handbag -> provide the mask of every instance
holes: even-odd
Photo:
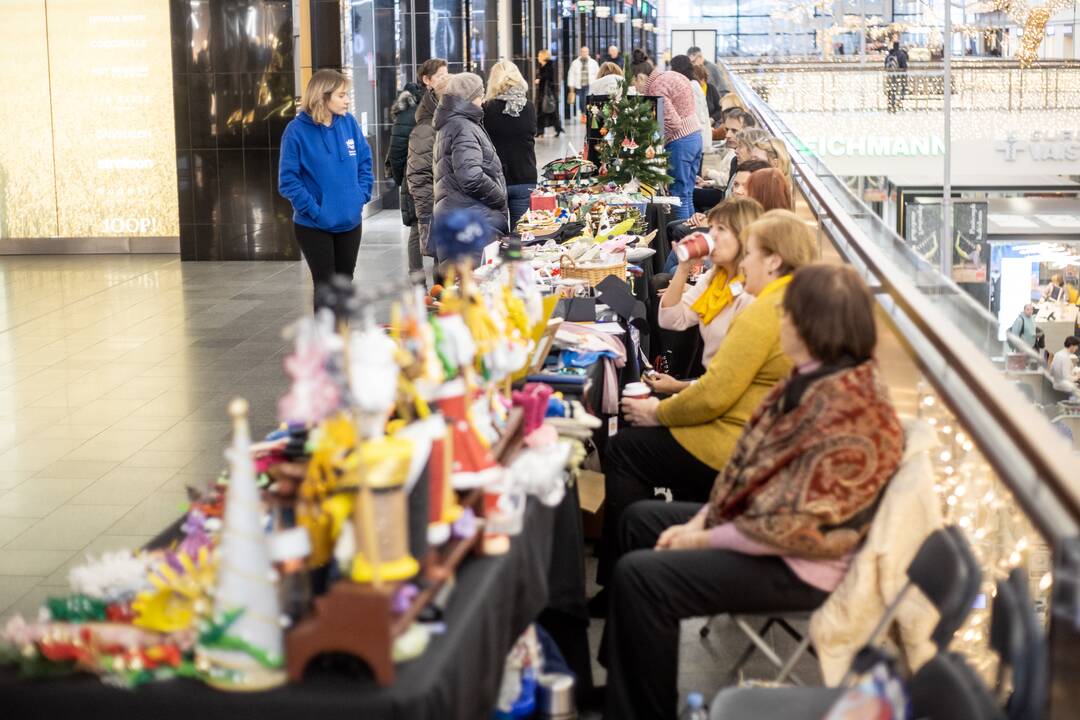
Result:
[[[552,114],[557,112],[557,101],[554,94],[551,90],[546,90],[542,99],[541,108],[542,113],[547,114]]]

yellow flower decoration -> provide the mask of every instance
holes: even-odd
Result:
[[[176,558],[184,570],[178,571],[167,562],[163,561],[150,573],[149,580],[156,590],[140,592],[131,605],[135,614],[133,624],[146,629],[166,633],[181,631],[190,628],[198,617],[210,611],[209,591],[214,585],[216,570],[216,561],[211,555],[209,548],[202,547],[195,558],[185,553],[177,553]]]

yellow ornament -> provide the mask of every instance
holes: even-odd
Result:
[[[133,624],[144,629],[167,633],[185,630],[191,627],[198,616],[202,615],[210,606],[207,600],[210,590],[214,585],[216,570],[216,561],[211,555],[208,547],[202,547],[195,558],[183,552],[177,554],[176,559],[182,567],[182,571],[178,571],[167,562],[163,562],[151,573],[149,580],[156,590],[139,592],[131,606],[135,614]]]

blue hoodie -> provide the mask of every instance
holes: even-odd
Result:
[[[350,114],[333,116],[329,127],[317,123],[302,110],[287,126],[283,135],[280,152],[279,191],[294,207],[294,223],[332,233],[347,232],[361,223],[363,205],[371,198],[373,183],[371,151],[354,116]]]

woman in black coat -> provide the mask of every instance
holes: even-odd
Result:
[[[499,156],[506,184],[511,228],[530,209],[531,193],[536,185],[537,175],[534,137],[537,127],[535,107],[528,99],[526,82],[515,64],[506,60],[500,60],[490,69],[484,107],[484,125]]]
[[[538,54],[537,59],[539,64],[537,78],[533,81],[537,86],[536,104],[538,120],[537,138],[542,136],[546,127],[551,126],[555,127],[557,136],[562,134],[563,130],[559,108],[559,90],[555,70],[550,51],[546,49],[541,49]]]
[[[481,105],[484,91],[483,82],[479,76],[471,73],[451,75],[434,116],[435,140],[433,158],[435,203],[433,221],[442,213],[461,208],[470,207],[482,213],[487,219],[493,231],[502,235],[509,234],[506,187],[501,164],[494,147],[482,124],[485,115]]]

